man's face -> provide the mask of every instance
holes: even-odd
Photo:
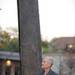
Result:
[[[45,69],[51,68],[52,64],[50,64],[48,59],[43,59],[42,62],[42,67],[43,71]]]

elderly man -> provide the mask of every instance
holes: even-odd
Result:
[[[43,71],[41,75],[57,75],[53,70],[52,72],[52,68],[51,70],[53,64],[53,60],[52,57],[47,56],[43,58],[42,61],[42,69]]]

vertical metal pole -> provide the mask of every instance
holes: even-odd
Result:
[[[42,70],[40,69],[41,63],[41,46],[40,31],[39,19],[38,6],[38,0],[18,0],[18,12],[19,16],[18,14],[19,18],[19,29],[20,43],[20,51],[21,61],[21,65],[22,75],[39,75],[38,73]]]

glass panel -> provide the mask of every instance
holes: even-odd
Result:
[[[19,68],[20,70],[20,63],[19,48],[19,39],[18,24],[18,13],[17,4],[17,0],[0,0],[0,58],[1,62],[3,60],[5,62],[7,60],[8,60],[7,64],[9,65],[11,63],[9,61],[11,61],[11,59],[16,67],[15,68],[15,72],[14,73],[15,75],[19,75],[20,71]],[[6,66],[6,64],[5,63],[1,63],[0,62],[0,66],[4,64],[5,65],[4,69],[5,73],[3,74],[7,75],[11,75],[11,67]],[[0,71],[0,75],[1,75],[1,70]],[[17,67],[19,69],[16,70]],[[3,72],[3,67],[2,70]],[[13,69],[12,72],[13,74]],[[1,69],[1,66],[0,68]]]
[[[18,14],[17,9],[17,0],[0,0],[0,51],[11,51],[18,52],[19,50],[19,46],[18,33],[18,17],[17,12]]]
[[[59,74],[60,75],[73,75],[75,74],[74,72],[75,66],[74,68],[75,60],[74,62],[75,58],[75,55],[74,57],[75,53],[75,1],[73,0],[39,0],[39,6],[40,22],[41,33],[42,45],[42,52],[43,56],[47,56],[45,55],[52,57],[54,61],[54,66],[53,64],[52,70]]]
[[[73,0],[45,0],[41,1],[43,0],[39,0],[39,7],[40,21],[41,35],[41,37],[42,41],[46,41],[46,43],[49,42],[49,46],[50,50],[55,49],[61,49],[66,48],[64,47],[68,44],[75,44],[74,42],[75,38],[75,13],[74,15],[75,11],[75,1]]]

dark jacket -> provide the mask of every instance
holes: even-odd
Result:
[[[50,70],[47,75],[57,75],[54,71]]]
[[[58,75],[58,74],[51,70],[50,70],[47,75]],[[42,72],[41,75],[44,75],[44,72]]]

